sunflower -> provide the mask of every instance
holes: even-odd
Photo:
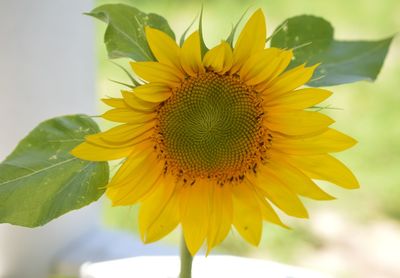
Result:
[[[329,127],[334,121],[329,117],[310,108],[329,97],[332,92],[316,88],[300,88],[310,80],[317,65],[309,67],[303,65],[287,70],[294,53],[288,49],[266,48],[266,27],[263,12],[258,9],[246,23],[233,48],[225,40],[202,56],[199,32],[195,32],[186,39],[181,47],[166,34],[156,29],[146,27],[145,32],[149,46],[157,62],[131,62],[132,70],[143,80],[143,84],[129,91],[122,91],[122,98],[111,98],[102,100],[113,108],[103,114],[103,118],[121,124],[104,132],[87,136],[85,142],[79,145],[71,153],[84,160],[101,161],[124,159],[122,164],[107,186],[106,194],[116,206],[140,203],[139,226],[142,240],[147,243],[161,239],[181,224],[185,240],[190,253],[194,255],[206,240],[208,251],[224,240],[233,225],[240,235],[251,244],[258,245],[261,237],[263,220],[285,227],[275,211],[276,207],[288,215],[307,219],[308,214],[299,196],[320,200],[329,200],[334,198],[319,187],[313,180],[327,181],[348,189],[358,188],[358,182],[349,169],[329,153],[345,150],[355,144],[355,140]]]

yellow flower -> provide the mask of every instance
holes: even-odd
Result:
[[[225,40],[210,50],[202,58],[199,33],[195,32],[188,37],[181,48],[169,36],[158,30],[146,27],[147,41],[157,62],[131,62],[132,70],[146,82],[130,91],[122,91],[122,98],[104,99],[105,103],[114,108],[102,114],[102,118],[122,124],[107,131],[88,136],[85,141],[71,152],[81,159],[95,161],[126,159],[108,185],[106,193],[114,205],[129,205],[140,203],[139,224],[142,241],[149,242],[159,240],[181,224],[188,248],[192,254],[196,253],[206,240],[208,251],[224,240],[233,225],[243,238],[256,246],[260,241],[263,220],[284,226],[271,204],[291,216],[306,218],[308,214],[298,195],[318,200],[334,199],[317,186],[313,179],[327,181],[346,188],[358,188],[358,182],[349,169],[328,153],[342,151],[354,145],[355,140],[329,127],[334,121],[327,116],[315,111],[305,110],[326,99],[332,94],[327,90],[312,88],[297,89],[310,80],[316,66],[308,67],[302,65],[286,71],[293,55],[291,50],[265,48],[266,36],[265,20],[262,11],[258,10],[252,15],[239,36],[233,49]]]

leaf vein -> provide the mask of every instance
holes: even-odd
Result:
[[[57,166],[65,164],[70,162],[74,160],[76,160],[78,159],[74,157],[69,159],[55,164],[41,169],[33,172],[26,175],[21,176],[17,178],[0,183],[0,186],[2,186],[6,184],[20,180],[37,174],[48,170]]]

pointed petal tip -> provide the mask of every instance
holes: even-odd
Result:
[[[354,183],[353,183],[346,188],[347,189],[352,190],[359,189],[361,187],[360,183],[356,180],[355,179]]]
[[[335,196],[329,195],[330,197],[330,199],[325,199],[328,200],[336,200],[337,198]]]
[[[145,25],[145,34],[148,41],[152,39],[160,39],[160,36],[169,36],[162,31],[156,28],[151,27],[147,25],[146,27]]]
[[[205,256],[207,258],[210,253],[212,249],[212,247],[208,246],[207,249]]]
[[[314,72],[322,63],[318,63],[313,65],[305,68],[308,70],[310,70],[313,74]]]
[[[320,201],[327,201],[336,200],[337,198],[329,194],[327,194],[323,197],[325,198],[321,198]]]
[[[284,223],[280,221],[279,223],[270,221],[270,220],[265,219],[263,220],[269,224],[271,224],[276,225],[280,227],[288,230],[292,230],[292,228]]]
[[[107,193],[107,196],[109,199],[111,199],[111,203],[112,208],[113,207],[117,207],[118,205],[118,203],[114,200],[112,200],[111,198]]]
[[[195,246],[191,244],[188,244],[186,239],[185,239],[188,250],[192,257],[194,257],[200,249],[202,245],[198,246]]]
[[[151,40],[151,37],[157,34],[155,33],[158,31],[160,31],[149,26],[145,26],[145,33],[147,41]]]
[[[308,212],[307,213],[307,214],[296,216],[297,218],[308,219],[310,218]]]
[[[349,148],[350,148],[356,145],[357,143],[358,145],[358,141],[355,139],[349,136],[348,135],[349,139]]]
[[[186,40],[187,40],[191,38],[197,38],[195,39],[200,38],[200,34],[198,30],[197,30],[195,31],[190,35],[189,36]]]
[[[135,70],[137,62],[133,61],[130,61],[129,64],[134,72],[137,70]]]
[[[296,213],[297,214],[288,214],[291,216],[298,218],[305,219],[309,219],[309,214],[307,210],[304,210],[304,211]]]
[[[340,132],[336,130],[333,130],[336,132],[340,134],[341,134],[342,138],[343,141],[346,142],[346,147],[339,151],[343,151],[353,147],[357,144],[358,144],[358,141],[352,137],[344,133]]]
[[[293,217],[304,219],[309,219],[310,217],[309,213],[305,207],[304,208],[302,211],[298,211],[295,213],[287,214]],[[285,210],[284,212],[286,213]]]
[[[77,152],[76,147],[68,152],[70,153],[68,154],[74,155],[72,156],[76,157],[80,159],[79,157],[79,153]]]
[[[107,104],[107,101],[111,98],[101,98],[100,100],[105,104]]]
[[[333,95],[333,92],[328,90],[324,90],[326,94],[326,99]]]
[[[334,200],[337,198],[329,194],[322,190],[318,191],[320,192],[315,192],[314,195],[310,196],[302,196],[308,199],[310,199],[318,201],[329,201]]]
[[[145,231],[143,231],[139,226],[140,238],[142,242],[142,243],[147,244],[146,239]]]
[[[265,24],[265,15],[262,9],[263,8],[259,8],[253,13],[252,17],[255,16],[253,17],[257,17],[257,19],[263,20]]]
[[[246,241],[247,241],[254,246],[257,247],[260,245],[261,240],[261,236],[257,238],[256,238],[251,241],[250,241],[246,239]]]
[[[318,192],[314,192],[316,193],[315,196],[311,197],[304,197],[319,201],[329,201],[334,200],[337,198],[333,196],[324,191],[325,190],[320,189]]]
[[[147,25],[146,27],[145,25],[145,31],[146,37],[149,36],[159,36],[166,35],[163,31],[156,28],[151,27]]]
[[[144,244],[150,244],[158,240],[158,238],[150,238],[146,236],[146,238],[145,236],[142,240]]]

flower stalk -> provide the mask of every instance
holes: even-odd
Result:
[[[187,247],[186,242],[182,232],[182,236],[180,248],[180,260],[181,264],[180,269],[180,273],[179,278],[191,278],[192,264],[193,258],[189,251]]]

